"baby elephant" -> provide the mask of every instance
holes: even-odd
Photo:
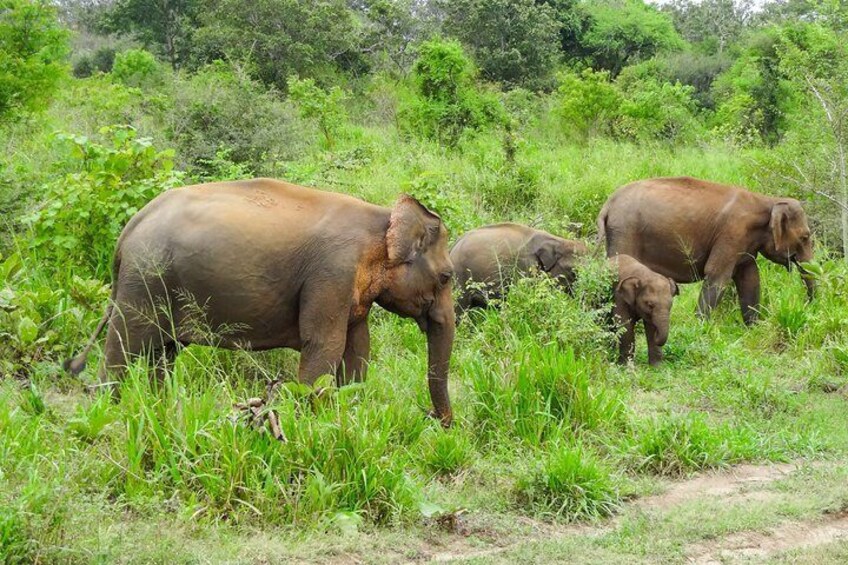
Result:
[[[558,237],[544,231],[512,223],[503,223],[482,227],[466,233],[456,242],[449,255],[454,266],[457,286],[460,290],[457,306],[458,311],[474,307],[486,307],[489,299],[500,297],[515,274],[526,275],[537,269],[555,278],[568,290],[575,277],[574,267],[579,257],[586,254],[588,250],[584,244]]]
[[[617,255],[608,260],[618,276],[614,299],[615,299],[613,314],[616,325],[625,329],[619,340],[619,363],[624,364],[634,356],[634,345],[635,324],[641,319],[644,323],[647,342],[649,363],[656,367],[662,360],[662,347],[667,341],[669,329],[670,312],[674,296],[678,295],[678,287],[672,279],[656,273],[629,255]]]

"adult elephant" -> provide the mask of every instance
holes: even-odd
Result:
[[[558,281],[567,290],[575,278],[575,267],[580,257],[587,253],[587,247],[581,242],[564,239],[544,231],[513,223],[500,223],[471,230],[462,236],[451,249],[450,256],[457,273],[457,285],[460,290],[457,307],[462,310],[472,307],[483,307],[487,305],[489,298],[501,296],[515,274],[526,275],[535,270],[545,273]]]
[[[749,325],[757,320],[760,295],[760,281],[756,258],[759,253],[790,270],[793,263],[804,273],[799,264],[813,258],[813,242],[805,213],[797,199],[777,198],[754,193],[742,188],[688,177],[641,180],[621,187],[607,201],[600,213],[597,223],[600,241],[605,242],[607,255],[628,254],[651,269],[680,283],[704,280],[699,302],[699,313],[706,317],[715,306],[725,285],[732,279],[736,286],[744,321]],[[811,299],[814,292],[814,280],[804,277],[808,295]]]
[[[101,379],[122,375],[131,356],[145,355],[153,361],[172,361],[179,345],[198,344],[257,350],[285,347],[301,351],[297,379],[310,385],[322,374],[335,373],[339,384],[364,378],[370,347],[368,316],[373,302],[401,316],[413,318],[427,337],[429,353],[428,382],[435,414],[446,427],[453,421],[447,383],[455,320],[451,292],[453,268],[448,255],[446,230],[439,217],[410,196],[401,196],[391,210],[344,195],[311,189],[269,179],[202,184],[168,191],[155,198],[130,220],[118,240],[114,261],[112,296],[105,315],[84,351],[65,365],[77,374],[103,327],[108,325]]]

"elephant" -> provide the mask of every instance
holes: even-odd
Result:
[[[173,362],[179,345],[198,344],[252,350],[289,348],[300,351],[297,380],[310,385],[322,374],[334,375],[339,385],[364,379],[370,352],[368,316],[374,302],[400,316],[414,319],[428,340],[428,386],[435,416],[446,428],[452,424],[452,413],[448,390],[448,372],[455,331],[452,285],[454,271],[448,253],[448,233],[440,217],[409,196],[401,195],[391,209],[373,205],[350,196],[303,187],[281,181],[262,178],[250,180],[201,184],[162,192],[129,220],[116,244],[111,299],[101,321],[81,354],[65,363],[68,370],[78,374],[101,331],[108,325],[100,380],[122,376],[131,358],[142,355],[153,361]]]
[[[813,243],[806,215],[799,201],[789,198],[777,198],[751,192],[743,188],[687,177],[640,180],[617,189],[603,206],[597,221],[599,242],[606,245],[607,257],[627,253],[655,271],[682,284],[704,280],[697,309],[702,318],[707,318],[715,307],[725,286],[732,280],[735,284],[744,322],[749,326],[757,320],[760,295],[760,280],[756,257],[760,254],[790,270],[794,263],[802,274],[809,300],[814,296],[815,284],[800,264],[813,259]]]
[[[588,248],[581,242],[564,239],[544,231],[513,223],[501,223],[478,228],[464,234],[451,249],[450,256],[456,272],[456,282],[460,293],[457,302],[457,312],[473,307],[485,307],[490,297],[499,297],[508,286],[514,273],[525,275],[536,269],[553,277],[565,288],[569,289],[575,278],[575,266],[580,257],[587,254]],[[481,289],[481,285],[492,288],[488,290]]]
[[[673,279],[656,273],[629,255],[620,254],[607,259],[617,276],[614,298],[613,318],[615,326],[625,329],[619,339],[619,363],[625,364],[634,356],[635,325],[639,320],[643,320],[648,348],[649,363],[653,366],[660,364],[663,358],[662,349],[666,342],[669,334],[670,314],[674,296],[678,295],[678,287]]]

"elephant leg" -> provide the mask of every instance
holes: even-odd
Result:
[[[734,274],[733,279],[737,289],[743,319],[746,325],[751,325],[757,321],[758,317],[758,309],[760,301],[760,278],[758,268],[755,261],[750,261],[739,266]]]
[[[299,319],[299,327],[301,342],[301,354],[297,380],[311,386],[318,377],[327,374],[335,375],[344,355],[348,331],[348,315],[352,298],[350,293],[341,292],[336,288],[322,286],[311,290],[305,289],[302,295]]]
[[[159,328],[158,323],[152,323],[141,315],[124,316],[116,308],[109,323],[104,349],[104,359],[98,372],[99,386],[106,387],[114,394],[125,375],[129,364],[139,356],[147,359],[157,381],[161,384],[176,355],[176,345]]]
[[[711,254],[705,267],[705,276],[699,299],[698,310],[699,316],[704,319],[708,319],[712,311],[716,307],[721,296],[724,288],[730,279],[733,271],[726,266],[734,264],[728,254],[715,249]]]
[[[627,364],[629,360],[633,358],[635,350],[635,325],[633,319],[627,319],[622,324],[625,330],[619,339],[619,354],[618,363],[623,365]]]
[[[343,386],[352,382],[359,382],[364,381],[370,356],[370,336],[367,318],[352,325],[348,328],[345,348],[342,365],[336,369],[337,386]]]
[[[647,321],[644,321],[644,325],[648,350],[648,355],[649,365],[656,366],[660,365],[663,359],[663,355],[662,348],[657,343],[656,335],[657,333],[655,326]]]

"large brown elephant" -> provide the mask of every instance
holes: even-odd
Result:
[[[368,315],[373,302],[398,315],[414,319],[427,336],[429,352],[428,381],[435,414],[446,427],[452,420],[447,381],[455,324],[451,288],[453,269],[447,250],[447,232],[440,218],[409,196],[401,196],[392,209],[379,207],[345,195],[311,189],[269,179],[200,184],[169,191],[154,199],[129,221],[118,241],[114,260],[112,296],[106,314],[83,352],[66,364],[73,373],[83,370],[86,356],[103,327],[108,325],[101,379],[120,377],[131,357],[144,354],[154,361],[172,361],[179,345],[198,344],[257,350],[285,347],[301,351],[298,380],[310,384],[323,374],[336,374],[339,384],[364,378],[370,350]]]
[[[624,330],[619,339],[619,363],[625,364],[633,357],[635,348],[635,325],[639,320],[643,321],[648,349],[648,358],[651,365],[657,365],[663,360],[662,349],[669,335],[670,315],[673,299],[678,293],[677,285],[671,278],[658,274],[628,255],[617,255],[609,259],[610,264],[617,277],[614,298],[613,318],[616,325]]]
[[[797,199],[764,196],[738,187],[686,177],[642,180],[621,187],[607,200],[598,217],[599,240],[606,245],[607,255],[626,254],[635,258],[651,269],[680,283],[704,281],[699,300],[699,313],[706,317],[715,306],[724,287],[732,279],[736,286],[745,324],[756,322],[760,295],[760,281],[756,258],[759,253],[790,270],[793,263],[804,273],[799,263],[813,259],[813,242],[805,213]],[[814,281],[804,277],[809,298],[814,294]]]
[[[544,231],[513,223],[502,223],[482,227],[469,231],[460,238],[451,249],[450,256],[457,274],[457,285],[460,290],[457,307],[462,310],[472,307],[485,307],[490,298],[500,297],[515,274],[526,275],[535,269],[556,279],[564,288],[569,288],[575,277],[575,266],[579,258],[587,253],[588,249],[583,243],[564,239]]]

